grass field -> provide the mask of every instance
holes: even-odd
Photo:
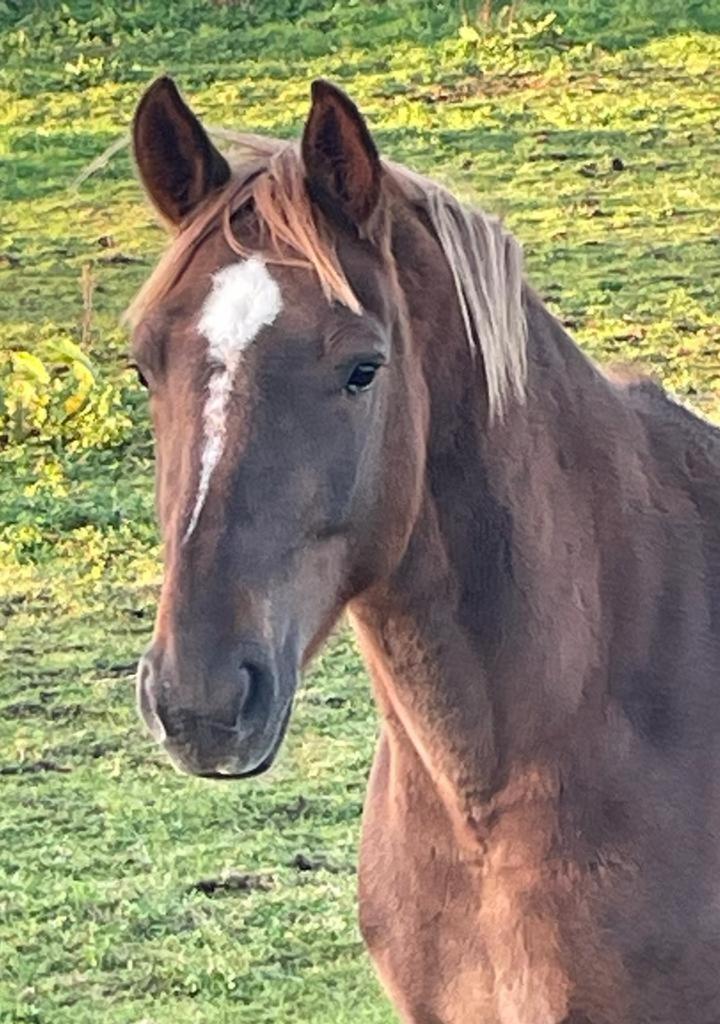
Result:
[[[376,724],[367,682],[349,636],[339,633],[302,687],[285,752],[269,778],[225,787],[178,776],[143,733],[133,705],[133,661],[150,636],[160,571],[152,505],[151,448],[144,397],[124,363],[126,338],[118,317],[164,243],[134,179],[126,150],[75,190],[75,177],[126,129],[143,86],[159,71],[173,72],[208,123],[291,136],[302,126],[310,79],[320,74],[341,83],[358,99],[387,154],[452,183],[459,192],[500,213],[525,244],[529,276],[587,350],[600,359],[639,363],[710,416],[720,417],[720,187],[720,0],[587,0],[519,4],[512,22],[499,12],[486,25],[470,4],[399,0],[371,4],[275,0],[215,5],[205,0],[46,4],[0,1],[0,922],[0,1021],[29,1024],[377,1024],[393,1020],[362,949],[354,919],[355,849]]]

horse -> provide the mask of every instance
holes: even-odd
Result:
[[[164,546],[164,574],[153,639],[138,667],[138,707],[151,733],[181,770],[209,778],[240,779],[267,771],[281,746],[301,671],[347,611],[373,683],[381,730],[365,800],[359,863],[359,929],[384,987],[405,1024],[717,1024],[720,1020],[720,433],[647,380],[608,376],[584,355],[525,279],[520,245],[496,218],[464,206],[444,187],[380,156],[365,121],[347,95],[323,79],[315,82],[300,143],[238,133],[232,167],[168,78],[160,78],[141,97],[132,131],[136,165],[147,196],[173,236],[164,255],[128,310],[134,362],[148,389],[155,437],[157,510]]]

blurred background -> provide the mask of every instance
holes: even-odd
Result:
[[[501,215],[525,245],[528,276],[585,350],[598,359],[639,365],[710,417],[720,417],[720,188],[720,0],[337,1],[323,0],[160,0],[47,3],[0,0],[0,851],[0,1021],[27,1024],[350,1024],[389,1024],[394,1018],[377,986],[355,924],[355,860],[362,802],[376,731],[368,684],[349,635],[341,629],[305,680],[284,752],[269,778],[227,787],[179,777],[145,735],[134,712],[133,663],[151,634],[160,565],[153,511],[152,448],[144,394],[126,364],[127,337],[119,317],[165,243],[134,177],[125,140],[135,104],[156,73],[171,73],[207,124],[291,137],[301,130],[313,77],[327,76],[357,100],[385,154],[446,182],[461,196]]]

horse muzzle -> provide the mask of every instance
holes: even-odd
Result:
[[[236,649],[221,673],[210,675],[196,667],[192,670],[176,664],[161,651],[151,647],[139,661],[137,676],[137,699],[139,712],[154,739],[166,750],[175,766],[180,770],[198,776],[223,779],[247,777],[260,774],[271,766],[281,744],[290,716],[294,684],[283,697],[279,675],[268,657],[258,658],[255,647],[251,657],[243,657],[248,653]]]

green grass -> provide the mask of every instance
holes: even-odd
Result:
[[[638,363],[709,415],[720,419],[719,164],[720,2],[557,0],[551,21],[546,3],[525,3],[510,27],[496,14],[487,30],[475,17],[480,4],[393,0],[378,4],[267,0],[214,6],[205,0],[108,4],[0,4],[0,622],[0,1021],[40,1024],[239,1024],[309,1022],[376,1024],[393,1020],[360,945],[354,910],[356,848],[363,795],[376,729],[369,689],[350,639],[341,632],[305,681],[281,762],[268,778],[226,788],[178,776],[144,735],[133,709],[132,663],[149,638],[160,572],[152,508],[151,443],[143,396],[124,367],[119,314],[163,244],[123,152],[76,193],[72,181],[127,125],[144,84],[160,70],[174,73],[209,123],[291,135],[301,128],[311,78],[321,74],[345,85],[365,110],[385,153],[451,182],[460,193],[500,212],[525,244],[530,278],[588,351],[600,359]]]

